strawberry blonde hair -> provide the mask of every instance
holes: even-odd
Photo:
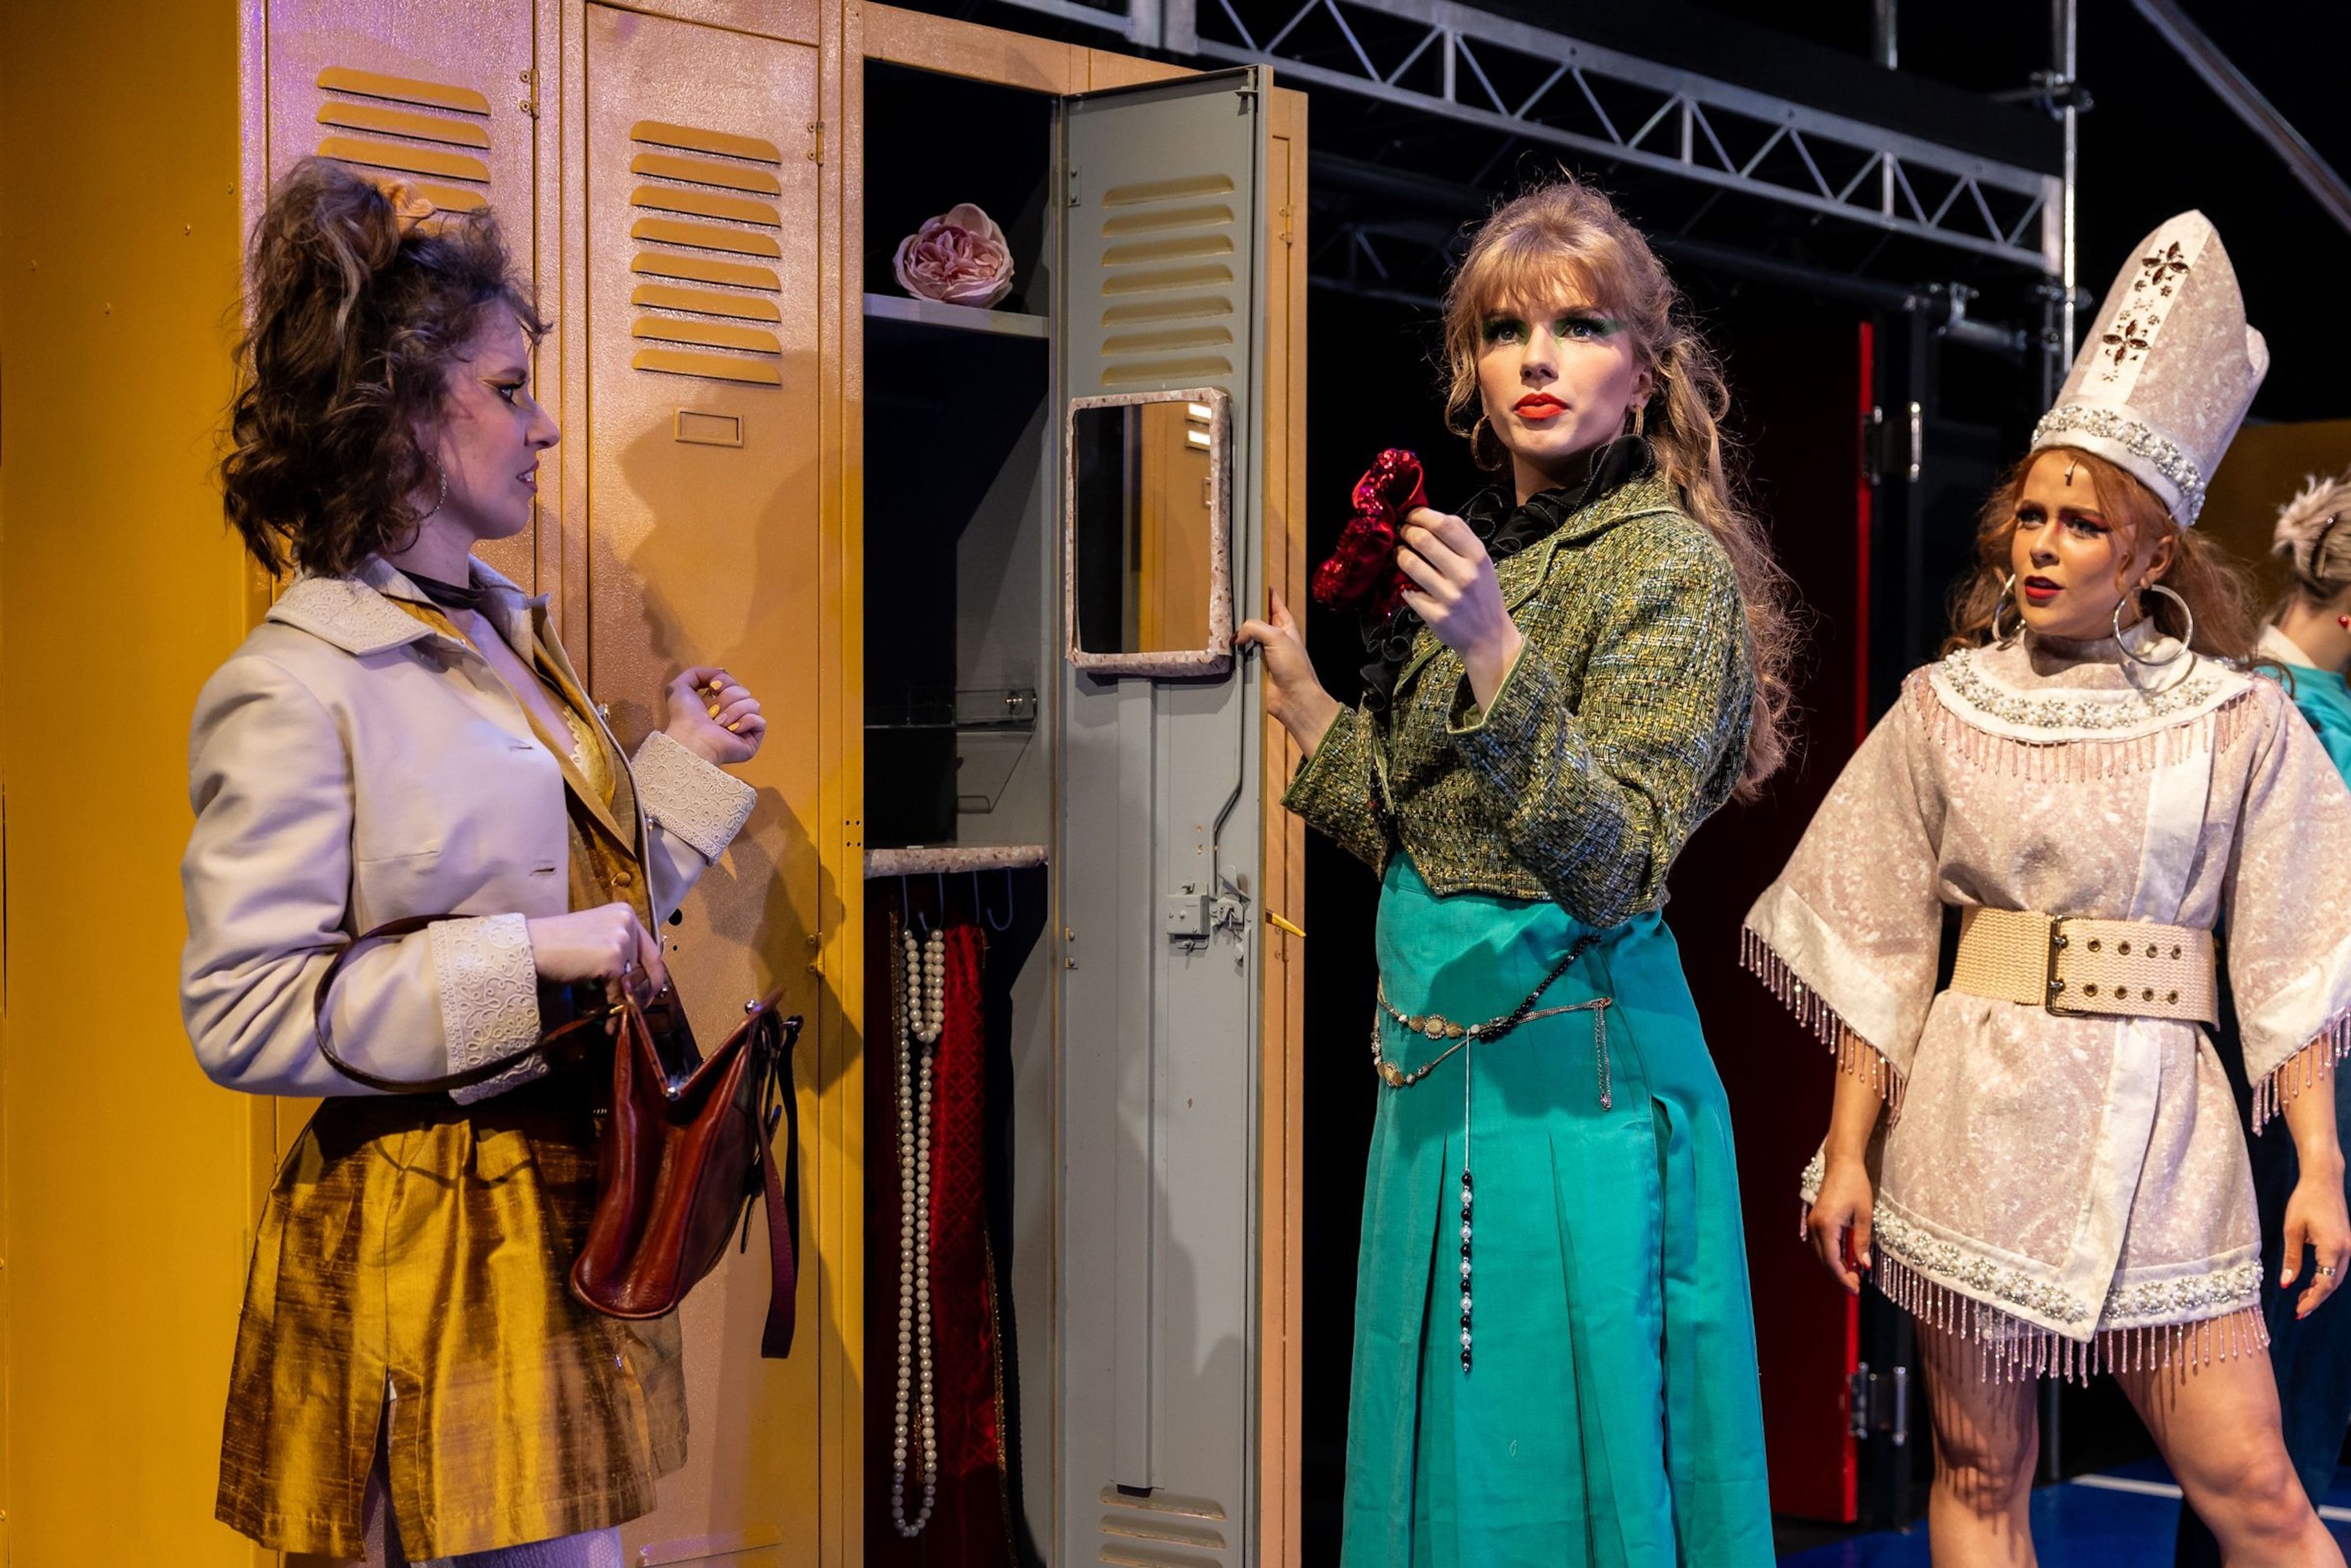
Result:
[[[2174,545],[2172,562],[2159,582],[2186,601],[2194,619],[2194,651],[2242,663],[2252,656],[2257,630],[2250,575],[2219,544],[2179,525],[2158,497],[2122,467],[2086,451],[2065,448],[2061,455],[2088,476],[2101,513],[2135,558],[2139,549],[2169,538]],[[1978,520],[1976,572],[1954,593],[1951,636],[1942,644],[1944,653],[1995,642],[1995,622],[2005,612],[2011,632],[2018,622],[2006,608],[2018,502],[2032,465],[2052,448],[2016,462],[1988,498]],[[2178,605],[2162,594],[2148,594],[2141,606],[2163,633],[2178,638],[2187,629]]]
[[[1791,673],[1797,641],[1788,578],[1773,558],[1765,527],[1743,497],[1721,424],[1730,400],[1719,363],[1688,319],[1681,294],[1646,240],[1600,191],[1571,177],[1541,185],[1499,207],[1479,230],[1446,291],[1443,350],[1449,373],[1447,423],[1470,440],[1474,456],[1489,469],[1501,465],[1500,444],[1483,417],[1477,372],[1482,322],[1497,310],[1517,303],[1550,304],[1571,291],[1625,323],[1652,385],[1640,416],[1659,467],[1687,513],[1712,535],[1732,562],[1744,608],[1748,651],[1756,674],[1756,694],[1744,764],[1733,798],[1751,800],[1789,755],[1792,703]]]

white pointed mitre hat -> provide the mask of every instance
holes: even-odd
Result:
[[[2147,485],[2182,527],[2196,522],[2210,479],[2240,426],[2269,365],[2264,338],[2248,325],[2237,278],[2217,232],[2200,212],[2172,217],[2146,239],[2112,285],[2053,408],[2036,425],[2031,448],[2074,447],[2113,462]]]

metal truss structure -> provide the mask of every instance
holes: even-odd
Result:
[[[1446,0],[1004,0],[1020,8],[1122,33],[1131,43],[1209,61],[1270,64],[1285,78],[1686,181],[2055,275],[2063,271],[2063,183],[2058,177],[1972,155],[1919,138],[1625,54]]]

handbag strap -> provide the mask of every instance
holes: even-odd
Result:
[[[585,1011],[571,1020],[542,1033],[531,1046],[511,1055],[448,1074],[415,1080],[392,1079],[354,1066],[338,1053],[331,1040],[329,1015],[331,988],[347,963],[366,946],[407,936],[441,922],[467,917],[446,913],[393,919],[356,936],[339,952],[320,977],[314,994],[315,1035],[321,1055],[340,1073],[356,1082],[385,1092],[417,1094],[443,1093],[476,1085],[514,1069],[519,1063],[536,1058],[554,1066],[562,1048],[578,1044],[575,1038],[605,1022],[618,1009]],[[637,1005],[630,998],[623,1007],[633,1011]]]
[[[771,1081],[778,1093],[788,1133],[779,1155],[768,1134],[772,1124],[762,1117],[761,1160],[771,1260],[771,1295],[761,1344],[762,1358],[781,1359],[789,1355],[795,1332],[799,1220],[797,1099],[791,1059],[799,1030],[798,1017],[782,1023]]]

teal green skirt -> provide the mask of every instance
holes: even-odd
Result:
[[[1654,912],[1605,933],[1544,996],[1545,1008],[1605,996],[1610,1103],[1603,1109],[1593,1013],[1534,1019],[1503,1039],[1459,1052],[1413,1088],[1379,1090],[1360,1256],[1345,1497],[1344,1568],[1498,1568],[1517,1564],[1735,1568],[1773,1561],[1758,1376],[1729,1114],[1670,932]],[[1556,904],[1469,894],[1437,897],[1401,852],[1389,864],[1378,911],[1377,950],[1386,996],[1403,1010],[1475,1022],[1510,1011],[1586,930]],[[1467,1074],[1473,1196],[1473,1363],[1461,1364],[1460,1189]],[[1445,1049],[1381,1017],[1386,1059],[1408,1071]]]

